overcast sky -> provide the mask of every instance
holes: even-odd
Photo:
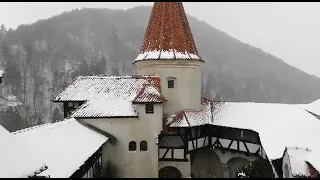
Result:
[[[246,3],[242,2],[238,3],[232,2],[185,2],[184,6],[187,13],[197,18],[210,24],[216,28],[225,32],[241,41],[262,49],[282,59],[288,63],[301,69],[311,74],[314,74],[320,77],[320,51],[318,50],[320,47],[320,3],[316,2],[303,3],[299,2],[282,3],[278,2],[268,2]],[[19,24],[31,23],[41,19],[45,19],[57,14],[77,8],[90,7],[126,9],[141,5],[150,5],[154,4],[150,2],[57,2],[0,2],[0,24],[4,24],[8,27],[16,28]]]

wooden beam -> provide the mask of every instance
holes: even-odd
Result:
[[[167,154],[169,150],[169,148],[168,148],[163,155],[162,158],[166,158],[165,157]]]
[[[171,149],[171,158],[174,158],[174,149]]]
[[[205,136],[202,147],[206,146],[205,145],[206,140],[207,136]]]
[[[250,153],[250,152],[245,142],[242,142],[244,145],[247,152]]]
[[[179,162],[187,162],[190,160],[186,159],[182,159],[168,158],[160,158],[159,161],[166,161]]]
[[[233,142],[235,141],[233,140],[232,139],[228,146],[228,149],[230,149],[230,147],[231,147]]]

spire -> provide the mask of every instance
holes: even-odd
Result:
[[[183,7],[182,2],[155,2],[153,6],[148,25],[145,34],[143,42],[141,46],[140,53],[135,61],[143,60],[166,59],[191,60],[201,60],[198,54],[191,31],[189,25],[186,14]]]

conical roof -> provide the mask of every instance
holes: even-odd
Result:
[[[184,10],[182,2],[155,2],[153,6],[148,25],[145,34],[143,42],[141,46],[140,53],[134,61],[147,60],[164,59],[171,60],[169,59],[186,60],[201,60],[198,54],[197,50],[187,18],[186,14]]]

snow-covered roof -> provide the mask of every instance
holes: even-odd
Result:
[[[202,98],[201,103],[201,108],[198,110],[183,110],[173,115],[168,118],[166,124],[170,126],[171,127],[191,127],[209,124],[214,124],[213,121],[213,108],[211,108],[215,105],[210,101]]]
[[[320,126],[320,121],[302,108],[302,105],[286,104],[258,103],[232,102],[212,102],[203,100],[203,107],[201,111],[183,111],[186,113],[175,114],[167,119],[167,124],[171,127],[188,127],[190,122],[190,126],[197,126],[207,124],[244,129],[249,129],[259,133],[262,144],[269,159],[276,159],[281,157],[286,146],[299,146],[308,148],[316,152],[320,152],[320,144],[315,142],[315,137],[320,137],[320,131],[318,130]],[[309,162],[313,164],[317,162]]]
[[[72,114],[72,117],[128,117],[137,116],[137,112],[135,110],[135,103],[145,103],[149,102],[156,103],[162,103],[167,101],[160,92],[160,76],[80,76],[54,99],[54,101],[87,101]]]
[[[310,112],[320,116],[320,99],[317,100],[309,104],[304,105],[305,110],[309,111]]]
[[[69,177],[90,157],[108,140],[108,138],[82,125],[73,118],[69,118],[59,122],[46,124],[18,131],[13,133],[17,139],[23,140],[34,155],[35,154],[48,166],[48,170],[40,174],[42,175],[49,176],[55,178],[65,178]],[[17,160],[22,161],[19,158]]]
[[[105,100],[101,99],[103,100],[90,100],[85,103],[78,108],[71,116],[71,117],[80,118],[87,118],[98,117],[102,118],[107,117],[137,117],[138,115],[136,111],[135,105],[131,102],[126,100]]]
[[[160,91],[160,76],[80,76],[75,79],[76,80],[57,96],[53,100],[57,102],[68,101],[85,101],[94,99],[115,100],[127,100],[132,101],[136,96],[138,92],[142,89],[144,85],[149,84],[153,85],[158,88],[158,91]]]
[[[295,147],[287,147],[287,152],[289,159],[290,166],[292,175],[295,176],[303,176],[310,177],[310,171],[309,166],[306,162],[310,157],[311,150],[305,148]]]
[[[30,152],[27,146],[22,140],[16,139],[13,135],[0,125],[0,143],[1,141],[0,150],[0,178],[25,178],[36,175],[43,171],[47,168],[46,165]]]
[[[136,96],[133,100],[132,102],[137,103],[145,103],[150,102],[159,103],[163,103],[167,101],[163,95],[157,90],[157,88],[152,85],[148,85],[150,84],[146,85],[138,92]]]

